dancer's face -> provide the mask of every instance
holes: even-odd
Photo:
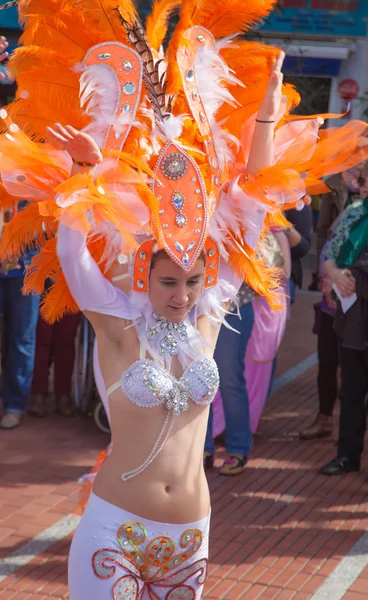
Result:
[[[154,259],[151,269],[149,284],[149,297],[154,310],[170,322],[182,322],[197,301],[203,284],[205,264],[203,258],[199,258],[190,272],[186,272],[170,259],[164,252],[160,252],[158,257]]]

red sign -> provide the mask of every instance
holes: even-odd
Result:
[[[338,87],[339,94],[340,98],[346,100],[350,100],[354,99],[358,96],[360,89],[359,84],[355,80],[351,79],[346,79],[341,81]]]

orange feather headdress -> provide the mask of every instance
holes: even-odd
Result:
[[[20,254],[31,240],[41,249],[27,275],[25,291],[42,291],[44,278],[51,276],[56,283],[43,304],[44,316],[51,321],[76,308],[58,264],[54,236],[59,220],[88,233],[88,247],[105,273],[120,254],[135,256],[133,289],[146,292],[150,255],[155,244],[164,249],[183,269],[190,270],[204,248],[207,253],[205,286],[212,289],[218,281],[218,264],[220,256],[259,293],[274,302],[275,279],[255,253],[258,241],[272,224],[283,224],[282,209],[303,204],[307,190],[322,190],[321,177],[365,159],[368,150],[357,150],[357,140],[366,134],[365,125],[357,122],[319,139],[320,118],[306,120],[289,117],[300,98],[292,86],[283,86],[287,107],[276,128],[274,165],[254,176],[247,177],[247,164],[255,118],[268,82],[271,64],[279,49],[243,39],[238,35],[271,12],[276,0],[156,0],[144,30],[131,0],[18,0],[19,16],[24,28],[21,47],[14,52],[8,67],[19,83],[16,99],[0,116],[5,120],[6,133],[0,137],[0,190],[3,207],[20,198],[28,199],[31,204],[8,224],[2,243],[1,256]],[[45,142],[45,128],[57,122],[71,125],[92,135],[102,149],[104,159],[93,178],[87,175],[70,176],[70,160]],[[162,47],[171,13],[180,7],[179,20],[165,54]],[[137,233],[151,237],[137,253]]]

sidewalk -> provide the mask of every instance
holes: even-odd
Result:
[[[363,459],[362,472],[338,478],[328,478],[318,475],[318,467],[334,456],[337,420],[333,439],[310,442],[299,441],[297,433],[315,413],[317,404],[316,387],[316,370],[313,366],[316,340],[311,332],[315,295],[304,293],[299,295],[279,357],[278,368],[279,388],[270,399],[246,470],[241,476],[232,478],[220,477],[215,470],[209,475],[213,509],[209,574],[203,598],[221,600],[308,600],[362,600],[368,597],[368,507],[367,458]],[[98,452],[107,445],[109,439],[98,431],[91,420],[80,418],[65,420],[51,416],[41,422],[27,417],[21,427],[13,432],[0,432],[0,600],[40,600],[67,598],[66,570],[69,543],[78,519],[73,513],[78,500],[79,486],[76,479],[93,465]]]

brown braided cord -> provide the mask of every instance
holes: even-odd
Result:
[[[21,0],[12,0],[0,6],[0,11],[3,10],[16,6],[19,2]]]

